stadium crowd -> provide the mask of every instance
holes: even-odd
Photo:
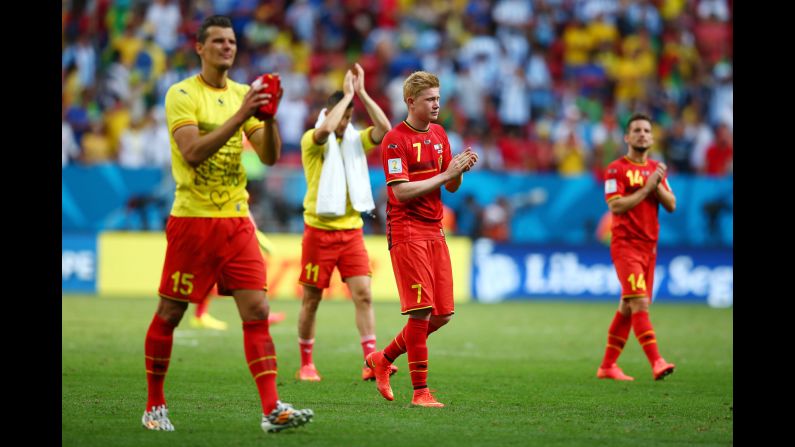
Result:
[[[176,81],[199,72],[194,46],[196,30],[204,17],[217,13],[232,17],[238,45],[237,61],[229,77],[248,84],[260,73],[279,72],[285,91],[277,116],[285,149],[279,166],[300,167],[299,137],[314,123],[325,99],[355,60],[361,63],[367,75],[367,88],[394,125],[404,117],[401,82],[413,70],[436,72],[442,82],[442,121],[455,152],[470,145],[481,155],[480,169],[576,175],[591,172],[600,179],[605,165],[624,152],[623,126],[632,111],[646,111],[655,120],[657,146],[651,157],[667,162],[671,172],[726,176],[733,170],[732,0],[471,0],[439,1],[387,0],[373,3],[363,0],[63,0],[62,5],[62,165],[111,162],[130,167],[170,165],[168,137],[162,105],[167,87]],[[380,150],[370,155],[371,166],[379,166]],[[366,118],[362,105],[357,102],[355,117]]]

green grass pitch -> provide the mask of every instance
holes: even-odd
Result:
[[[245,363],[239,319],[232,299],[215,300],[210,309],[213,315],[230,323],[228,332],[190,329],[187,316],[177,330],[165,391],[176,432],[149,432],[139,422],[147,399],[143,352],[145,333],[156,306],[155,298],[104,298],[70,295],[62,299],[62,446],[411,446],[570,446],[733,445],[733,311],[692,304],[653,304],[651,314],[662,355],[677,366],[675,374],[655,383],[647,359],[632,335],[618,363],[636,381],[625,383],[599,380],[594,376],[604,351],[607,330],[617,303],[557,302],[531,302],[494,304],[459,304],[453,322],[429,338],[429,384],[445,409],[410,408],[411,388],[404,355],[396,363],[401,370],[392,378],[395,402],[382,400],[373,383],[360,381],[361,351],[351,302],[325,301],[319,309],[314,360],[324,380],[318,383],[301,383],[293,378],[299,363],[296,328],[298,301],[272,301],[272,310],[287,312],[287,320],[270,328],[278,353],[280,398],[284,401],[315,410],[315,420],[305,427],[276,434],[264,434],[259,427],[261,411],[256,389]],[[388,343],[406,322],[397,303],[376,303],[378,349]]]

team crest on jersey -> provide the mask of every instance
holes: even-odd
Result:
[[[431,140],[428,139],[424,141],[424,144],[431,144]]]
[[[396,149],[398,148],[397,144],[388,144],[387,148],[390,149]]]
[[[605,181],[605,194],[615,193],[617,190],[617,184],[616,179],[609,179]]]
[[[393,159],[388,159],[388,172],[391,174],[402,173],[402,163],[400,158],[395,158]]]

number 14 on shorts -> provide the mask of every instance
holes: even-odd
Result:
[[[640,289],[646,291],[646,284],[643,273],[639,274],[636,281],[634,273],[629,275],[628,280],[629,281],[633,291]]]

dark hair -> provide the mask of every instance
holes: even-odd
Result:
[[[328,97],[327,102],[327,107],[329,110],[337,104],[344,96],[344,92],[340,90],[337,90]],[[346,110],[355,106],[352,100],[346,108]]]
[[[633,122],[639,120],[644,120],[652,124],[652,122],[651,118],[647,115],[643,113],[634,113],[629,119],[626,126],[625,132],[629,132],[630,127]]]
[[[206,40],[207,36],[207,31],[209,27],[214,26],[225,28],[232,28],[232,23],[230,18],[226,16],[218,15],[214,15],[208,17],[204,19],[199,30],[197,34],[197,42],[202,43]]]

